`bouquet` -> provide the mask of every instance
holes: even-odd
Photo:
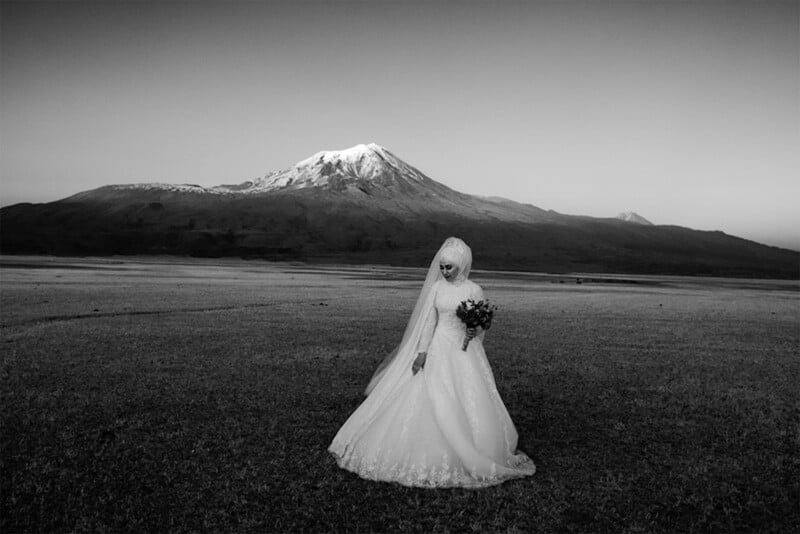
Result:
[[[485,329],[489,329],[492,321],[494,312],[498,307],[490,304],[488,300],[475,301],[474,299],[469,299],[460,303],[456,310],[457,317],[465,324],[467,329],[474,328],[479,326]],[[465,337],[462,347],[462,351],[466,351],[470,338]]]

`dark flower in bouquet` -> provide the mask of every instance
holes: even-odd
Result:
[[[467,329],[481,327],[485,330],[490,329],[496,306],[490,304],[488,300],[475,301],[474,299],[469,299],[460,303],[456,310],[456,315],[465,325]],[[466,336],[462,346],[462,351],[466,351],[470,338]]]

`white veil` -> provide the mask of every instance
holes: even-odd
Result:
[[[462,239],[454,237],[448,237],[444,242],[432,260],[419,296],[407,325],[402,339],[398,346],[383,360],[375,372],[365,391],[365,395],[369,396],[377,387],[386,392],[393,391],[397,385],[413,376],[411,369],[412,364],[417,355],[417,348],[429,314],[433,312],[435,295],[434,286],[440,280],[444,280],[439,268],[440,260],[445,257],[459,267],[457,281],[468,278],[472,264],[472,255],[471,250]]]

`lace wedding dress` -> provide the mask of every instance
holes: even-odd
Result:
[[[367,479],[396,482],[407,486],[436,487],[483,487],[497,484],[509,479],[532,475],[535,471],[534,463],[528,456],[516,450],[518,435],[497,390],[492,372],[484,351],[481,335],[471,340],[466,351],[461,350],[466,328],[455,313],[459,303],[467,299],[483,300],[481,287],[467,279],[471,263],[471,250],[460,240],[449,238],[437,253],[402,342],[376,374],[368,388],[368,396],[339,430],[329,448],[341,467]],[[440,261],[457,261],[461,271],[456,279],[446,282],[438,272]],[[427,349],[427,358],[423,370],[413,375],[411,367],[416,354]]]

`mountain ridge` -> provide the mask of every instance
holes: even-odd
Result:
[[[0,252],[67,255],[162,254],[205,256],[239,256],[252,258],[416,265],[424,263],[444,238],[454,234],[465,239],[475,251],[476,267],[551,272],[571,271],[799,278],[800,253],[770,247],[718,232],[705,232],[669,225],[637,224],[614,217],[602,218],[568,215],[503,198],[467,195],[435,181],[379,145],[371,143],[339,151],[320,151],[285,170],[243,183],[206,188],[192,184],[133,184],[104,186],[46,204],[18,204],[0,209]]]

